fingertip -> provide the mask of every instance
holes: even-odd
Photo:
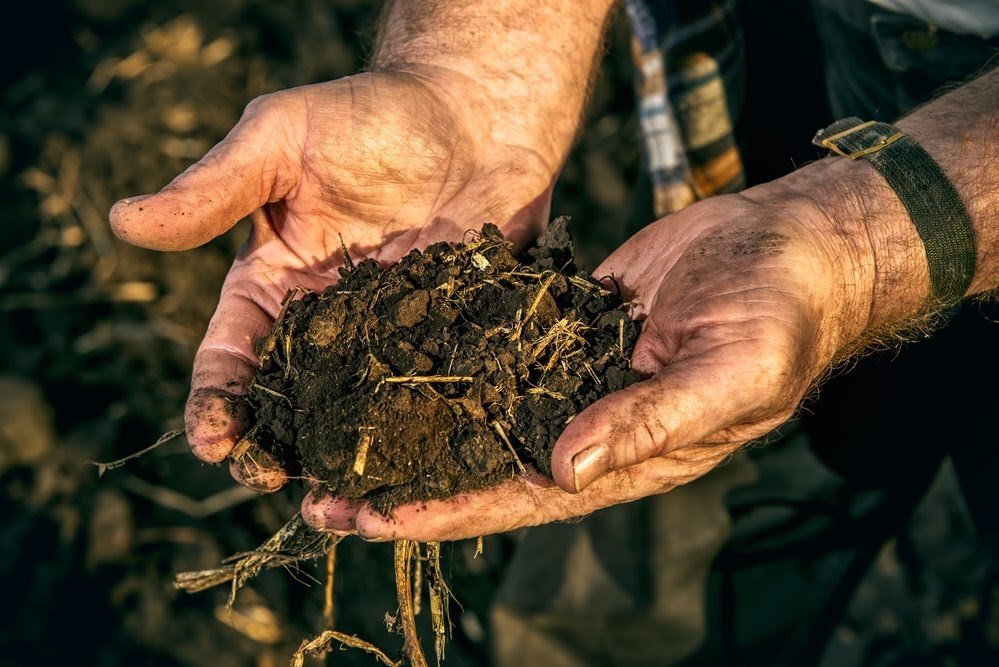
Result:
[[[224,209],[223,202],[212,200],[207,196],[172,184],[157,193],[121,200],[112,207],[109,216],[112,229],[119,238],[134,246],[160,251],[179,251],[192,249],[203,245],[228,229],[241,217]]]
[[[188,441],[195,456],[208,463],[219,463],[225,460],[245,431],[247,420],[247,412],[245,404],[241,398],[222,390],[210,388],[200,388],[193,391],[185,408],[185,423]]]
[[[359,537],[370,542],[378,542],[396,539],[395,522],[393,518],[384,515],[370,507],[363,507],[355,517],[354,527]]]
[[[236,481],[245,486],[262,493],[273,493],[284,487],[288,481],[287,473],[280,467],[277,459],[265,452],[260,452],[252,457],[245,456],[237,460],[231,459],[229,465],[231,474]]]
[[[569,443],[553,452],[552,463],[553,479],[562,490],[574,494],[582,491],[598,479],[614,470],[614,462],[610,445],[602,441],[591,444],[579,443]]]
[[[301,507],[301,514],[303,519],[308,525],[317,530],[341,533],[345,532],[354,533],[357,514],[362,506],[361,502],[334,497],[327,492],[314,488],[304,498]]]
[[[647,378],[651,378],[667,365],[667,360],[663,358],[661,351],[657,349],[654,343],[649,336],[640,336],[635,345],[630,361],[630,369]]]
[[[152,195],[141,195],[120,200],[113,205],[109,213],[109,222],[113,232],[121,240],[134,245],[141,245],[135,241],[141,234],[141,218],[145,208],[142,204]]]
[[[109,214],[110,225],[117,237],[131,245],[152,250],[165,251],[188,250],[204,244],[216,235],[214,225],[208,225],[199,211],[165,190],[159,193],[124,199],[114,204]]]
[[[558,487],[567,492],[572,493],[576,493],[576,488],[572,463],[573,453],[560,452],[556,445],[556,449],[552,455],[552,478]]]

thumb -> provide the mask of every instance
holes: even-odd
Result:
[[[290,166],[293,162],[285,158],[278,140],[281,135],[274,131],[273,114],[251,113],[252,103],[241,120],[220,143],[158,193],[123,199],[112,206],[109,222],[118,237],[131,244],[155,250],[185,250],[200,246],[227,231],[241,219],[265,204],[283,198],[298,179]]]
[[[779,388],[781,373],[765,360],[768,355],[755,343],[740,341],[670,364],[648,379],[611,394],[590,406],[573,419],[557,441],[552,458],[553,478],[559,486],[568,492],[579,492],[607,473],[662,456],[696,443],[714,444],[741,443],[763,435],[790,417],[793,406],[784,409]]]

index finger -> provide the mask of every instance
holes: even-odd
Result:
[[[246,430],[249,415],[243,398],[256,370],[257,362],[253,352],[253,342],[267,331],[271,321],[264,311],[249,299],[223,289],[222,297],[195,358],[192,376],[192,386],[185,410],[185,423],[189,442],[195,455],[206,462],[217,463],[225,459]]]

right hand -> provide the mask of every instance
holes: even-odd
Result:
[[[248,416],[240,399],[259,365],[253,343],[270,329],[286,291],[297,286],[319,291],[336,280],[343,261],[341,238],[354,259],[371,257],[383,262],[396,261],[411,249],[439,241],[460,241],[465,230],[495,222],[516,245],[524,244],[542,229],[549,215],[551,189],[562,158],[545,156],[528,147],[495,142],[489,129],[497,120],[466,102],[462,90],[468,80],[380,71],[280,92],[254,99],[227,138],[158,193],[122,200],[111,209],[110,222],[117,236],[132,244],[161,251],[195,248],[226,232],[244,216],[252,217],[252,233],[226,277],[217,309],[195,359],[185,418],[188,439],[197,457],[212,463],[224,461],[246,429]],[[288,480],[284,472],[270,463],[243,459],[230,465],[235,478],[259,491],[276,491]]]
[[[766,435],[792,416],[806,393],[835,360],[846,355],[862,338],[870,308],[870,271],[861,268],[869,257],[862,238],[850,238],[846,230],[806,197],[776,181],[737,194],[713,197],[645,227],[608,257],[595,271],[630,304],[630,316],[644,321],[631,357],[631,368],[646,378],[606,396],[575,415],[558,438],[552,454],[552,480],[533,470],[488,489],[395,506],[390,517],[365,504],[353,516],[352,528],[365,539],[435,541],[464,539],[579,517],[607,507],[666,492],[708,473],[748,442]],[[343,527],[343,511],[334,500],[326,507],[321,499],[303,506],[303,515],[314,527]]]

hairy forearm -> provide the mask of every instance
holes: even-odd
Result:
[[[842,259],[843,287],[855,318],[843,324],[843,337],[858,339],[899,328],[926,312],[930,293],[929,271],[924,247],[905,207],[885,180],[866,160],[850,161],[836,156],[810,164],[773,184],[831,223],[839,237],[831,242]],[[993,70],[913,111],[894,125],[917,141],[932,156],[955,187],[973,223],[977,245],[976,269],[968,296],[999,287],[999,113],[994,102],[999,98],[999,70]]]
[[[465,115],[467,123],[488,142],[529,147],[556,173],[569,151],[581,119],[614,0],[554,0],[540,3],[533,0],[498,0],[492,3],[475,0],[395,0],[387,10],[371,65],[374,70],[406,71],[423,77],[449,97],[451,103]]]
[[[983,75],[909,115],[897,124],[900,129],[912,136],[924,147],[941,167],[958,191],[973,223],[978,244],[975,275],[967,294],[974,294],[999,287],[999,105],[999,69],[993,69],[990,73]]]

